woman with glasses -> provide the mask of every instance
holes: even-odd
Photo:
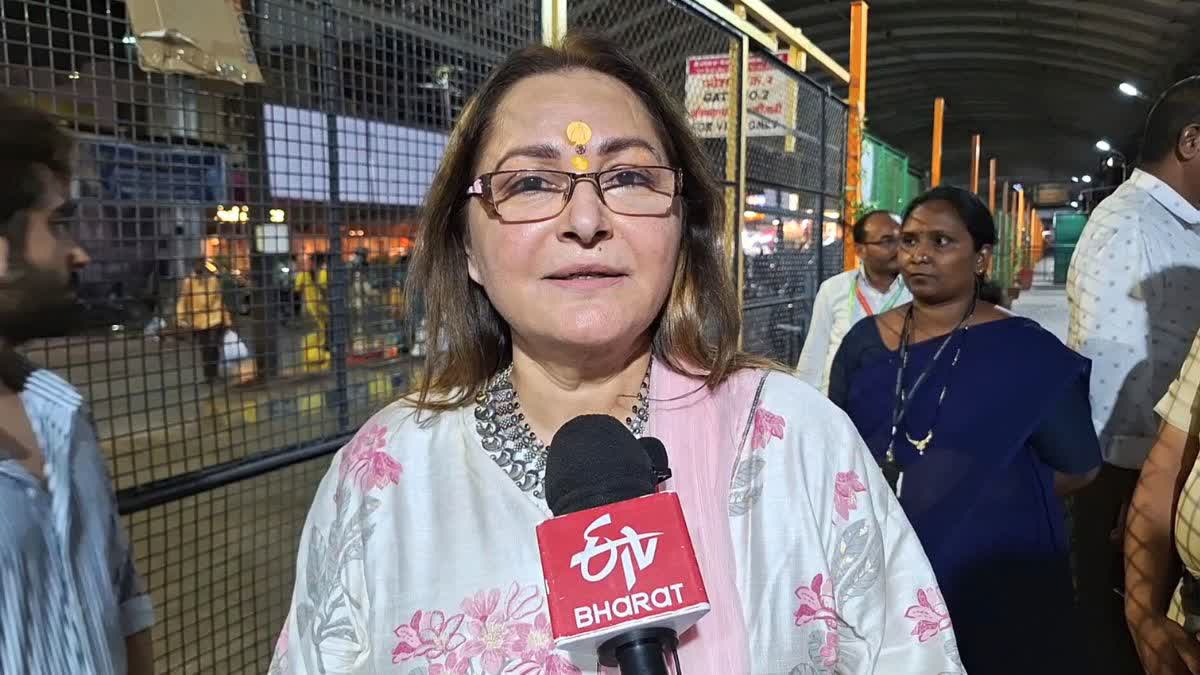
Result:
[[[736,348],[740,317],[724,248],[724,204],[701,147],[679,111],[649,75],[606,42],[572,36],[560,48],[528,47],[499,66],[461,115],[433,186],[410,271],[411,290],[426,302],[430,350],[419,390],[375,416],[337,456],[315,499],[302,536],[292,608],[273,659],[279,672],[526,673],[596,672],[597,656],[554,651],[534,527],[551,516],[543,487],[550,440],[564,423],[584,413],[622,419],[630,434],[655,436],[667,446],[674,475],[666,485],[679,494],[713,611],[680,637],[681,669],[689,675],[804,672],[955,673],[953,632],[918,541],[851,423],[813,389]],[[595,535],[619,541],[621,531],[600,529]]]
[[[833,276],[821,284],[814,300],[812,315],[797,368],[798,376],[824,393],[828,392],[830,367],[844,336],[858,321],[909,302],[912,298],[900,275],[898,261],[899,225],[896,218],[885,210],[875,210],[862,215],[853,225],[852,234],[861,263],[858,268]]]
[[[979,299],[996,239],[995,225],[985,205],[973,194],[955,187],[938,187],[915,200],[905,212],[900,231],[899,265],[913,296],[912,302],[859,323],[847,334],[833,363],[829,397],[848,413],[882,467],[931,560],[956,629],[963,662],[968,673],[1088,673],[1079,661],[1087,653],[1071,642],[1073,597],[1062,496],[1081,488],[1096,475],[1101,459],[1088,397],[1089,363],[1031,320],[1014,316]]]

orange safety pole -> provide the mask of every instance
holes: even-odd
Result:
[[[1017,225],[1016,230],[1017,234],[1016,251],[1018,251],[1018,258],[1020,269],[1024,266],[1023,254],[1025,234],[1025,220],[1027,212],[1025,206],[1025,193],[1023,188],[1018,194],[1017,211]]]
[[[944,97],[936,97],[934,103],[933,131],[931,163],[931,187],[937,187],[941,184],[942,168],[943,123],[944,121],[945,101]]]
[[[981,134],[973,134],[971,140],[971,190],[973,194],[979,195],[980,164],[981,158]]]
[[[989,211],[995,214],[996,209],[997,169],[997,159],[994,157],[989,160],[989,197],[988,201],[989,207]]]
[[[1040,261],[1044,242],[1044,227],[1035,207],[1031,207],[1030,221],[1031,249],[1031,255],[1030,266],[1036,265]]]
[[[857,255],[852,237],[846,235],[860,205],[861,196],[862,145],[865,120],[867,64],[868,18],[869,7],[866,1],[857,0],[851,4],[851,33],[850,37],[848,146],[847,151],[845,205],[843,209],[844,227],[843,231],[844,269],[848,271],[857,268]]]

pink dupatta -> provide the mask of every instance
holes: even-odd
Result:
[[[732,376],[714,392],[705,388],[702,380],[676,373],[659,361],[654,362],[651,379],[649,435],[659,438],[667,448],[674,477],[664,487],[678,492],[706,586],[712,610],[694,628],[682,634],[679,652],[683,672],[689,675],[733,675],[749,673],[748,633],[737,584],[737,570],[728,516],[729,493],[735,462],[753,412],[752,408],[765,373],[747,369]]]

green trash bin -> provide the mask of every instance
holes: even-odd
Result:
[[[1053,224],[1055,236],[1054,263],[1054,284],[1065,284],[1067,280],[1071,258],[1087,221],[1087,215],[1080,213],[1055,213]]]

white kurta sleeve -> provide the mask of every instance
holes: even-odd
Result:
[[[832,304],[835,300],[831,282],[827,281],[821,285],[813,302],[813,312],[807,329],[804,345],[797,366],[796,373],[799,378],[816,388],[823,389],[825,382],[827,365],[829,361],[830,339],[833,327],[833,309]]]
[[[319,485],[301,535],[292,600],[287,619],[276,644],[269,675],[360,674],[373,673],[369,662],[373,648],[371,641],[371,595],[364,563],[376,514],[387,490],[398,482],[402,468],[386,450],[387,427],[369,423],[334,457],[331,467]]]

